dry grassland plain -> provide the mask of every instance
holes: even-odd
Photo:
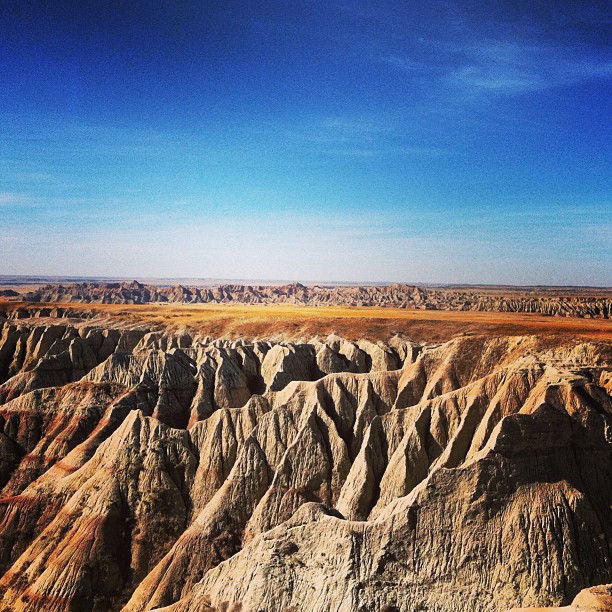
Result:
[[[31,312],[44,308],[64,308],[77,317],[85,315],[94,318],[90,321],[129,327],[148,325],[173,330],[188,330],[216,337],[239,338],[274,338],[307,339],[334,333],[349,339],[385,340],[397,333],[417,341],[445,341],[462,334],[481,334],[489,336],[516,335],[532,335],[586,339],[612,340],[612,320],[553,317],[536,314],[488,312],[417,310],[370,307],[323,307],[272,305],[193,305],[162,304],[132,305],[69,304],[34,304],[19,302],[0,302],[0,308],[6,312],[19,308],[27,308]]]

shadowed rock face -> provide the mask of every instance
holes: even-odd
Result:
[[[36,302],[123,304],[145,304],[154,302],[216,304],[284,304],[322,306],[328,305],[343,306],[371,306],[437,310],[482,311],[536,313],[559,316],[610,318],[612,314],[612,300],[605,290],[599,295],[558,295],[540,288],[537,295],[526,295],[517,293],[509,288],[508,295],[495,295],[475,288],[470,290],[440,289],[400,284],[377,286],[336,287],[320,286],[307,287],[299,283],[277,286],[225,285],[211,288],[186,287],[182,286],[164,287],[143,284],[135,281],[128,283],[93,283],[49,284],[23,295],[25,301]]]
[[[0,562],[0,610],[356,610],[504,610],[514,607],[567,605],[572,601],[605,601],[603,590],[580,591],[612,582],[612,351],[609,343],[543,342],[534,337],[495,338],[463,337],[444,344],[419,346],[395,336],[388,344],[321,338],[305,343],[222,340],[56,324],[49,327],[29,320],[5,322],[0,335]]]

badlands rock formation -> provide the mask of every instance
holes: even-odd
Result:
[[[606,596],[602,586],[612,582],[612,353],[610,343],[532,337],[461,337],[440,345],[418,345],[396,335],[388,343],[352,342],[333,336],[301,343],[260,340],[232,341],[154,331],[103,328],[84,322],[23,318],[3,322],[0,339],[0,610],[98,611],[303,610],[501,611],[516,607],[565,605]]]
[[[602,291],[601,295],[575,295],[570,292],[560,296],[555,292],[540,290],[537,295],[528,295],[509,289],[507,297],[476,290],[464,290],[438,289],[398,284],[385,286],[345,287],[312,286],[308,287],[298,283],[280,286],[262,286],[224,285],[212,288],[164,287],[142,284],[134,281],[130,283],[100,283],[50,284],[24,295],[25,300],[33,302],[67,302],[117,304],[142,304],[155,302],[190,303],[286,304],[320,306],[328,305],[343,306],[370,306],[436,310],[484,311],[538,313],[547,315],[604,318],[612,318],[612,298],[609,291]]]

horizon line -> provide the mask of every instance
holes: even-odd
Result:
[[[566,284],[560,285],[540,283],[536,284],[498,283],[458,282],[428,282],[406,281],[351,281],[314,279],[306,280],[284,279],[246,278],[205,277],[181,277],[169,276],[165,277],[145,276],[139,277],[141,280],[132,276],[97,276],[75,275],[0,274],[0,285],[12,285],[60,282],[64,281],[72,283],[87,282],[139,282],[145,284],[152,281],[162,282],[166,281],[207,281],[221,284],[236,284],[246,286],[261,283],[272,286],[280,286],[290,284],[301,284],[306,286],[329,285],[335,286],[340,285],[355,287],[362,286],[381,286],[400,285],[433,287],[518,288],[585,289],[593,289],[612,290],[612,285],[586,285]]]

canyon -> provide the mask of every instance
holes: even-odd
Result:
[[[496,611],[563,606],[579,610],[610,610],[612,570],[612,331],[605,317],[581,327],[564,317],[537,334],[529,324],[536,315],[505,315],[514,326],[508,335],[482,324],[484,313],[474,313],[469,331],[460,332],[466,320],[441,312],[458,326],[436,337],[441,320],[430,320],[416,337],[397,330],[397,318],[369,328],[366,307],[344,315],[363,327],[345,327],[340,317],[329,319],[336,328],[304,337],[305,330],[322,329],[320,315],[331,307],[297,310],[314,321],[313,327],[270,324],[260,336],[229,324],[244,314],[227,306],[216,334],[185,321],[170,325],[173,305],[162,306],[167,320],[150,311],[67,303],[43,305],[30,301],[0,305],[0,610],[99,611],[309,610]],[[280,306],[266,304],[265,316],[272,317]],[[46,303],[63,295],[40,294]]]

